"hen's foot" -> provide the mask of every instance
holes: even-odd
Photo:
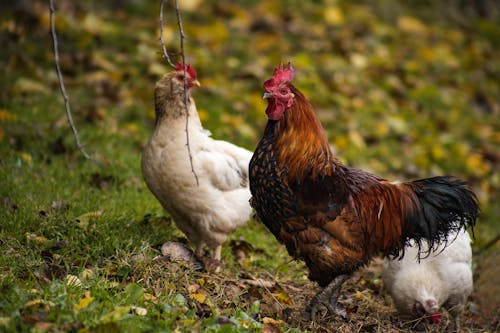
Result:
[[[209,272],[213,272],[218,273],[221,271],[222,263],[220,260],[216,260],[212,258],[206,257],[201,258],[202,262],[203,262],[205,271]]]

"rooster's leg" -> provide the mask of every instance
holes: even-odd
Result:
[[[316,316],[318,311],[321,306],[325,306],[330,312],[344,317],[346,315],[345,310],[341,306],[337,304],[337,300],[340,294],[341,287],[343,283],[347,280],[349,276],[345,275],[339,275],[334,280],[314,297],[311,302],[310,307],[311,320],[316,322]]]

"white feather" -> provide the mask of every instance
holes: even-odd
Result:
[[[179,229],[198,247],[206,244],[213,248],[221,245],[229,234],[242,225],[250,218],[251,212],[249,201],[251,195],[248,186],[248,165],[252,155],[251,152],[227,142],[212,139],[209,132],[202,127],[194,101],[190,99],[189,118],[189,142],[194,169],[199,181],[198,186],[192,172],[186,142],[186,116],[168,116],[168,114],[184,113],[184,103],[174,97],[165,106],[167,115],[158,121],[151,139],[144,149],[142,160],[142,170],[144,178],[149,188],[165,209],[169,212]],[[182,108],[174,111],[170,108]]]

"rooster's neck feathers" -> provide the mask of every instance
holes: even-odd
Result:
[[[330,149],[325,132],[313,110],[312,106],[302,93],[292,85],[290,85],[291,90],[295,96],[292,106],[287,110],[282,118],[278,121],[270,121],[269,125],[273,128],[275,139],[276,150],[278,154],[278,163],[282,168],[287,170],[288,179],[303,179],[306,175],[306,173],[310,173],[314,176],[320,176],[320,172],[329,174],[333,171],[335,164],[340,163],[334,159]],[[320,167],[313,170],[311,166]]]

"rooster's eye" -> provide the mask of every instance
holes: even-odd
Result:
[[[280,92],[282,95],[286,95],[288,92],[289,91],[285,89],[281,89],[283,90],[280,90]]]
[[[180,81],[184,81],[184,75],[177,75],[177,79]]]

